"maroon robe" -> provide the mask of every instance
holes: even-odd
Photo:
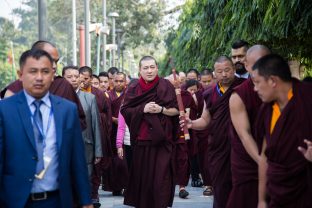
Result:
[[[232,187],[231,177],[230,156],[231,150],[230,141],[230,137],[229,129],[231,122],[229,108],[229,99],[232,93],[234,87],[238,86],[244,79],[235,78],[232,84],[222,96],[218,92],[217,85],[213,85],[212,87],[207,89],[204,94],[204,98],[206,102],[206,106],[209,111],[211,116],[211,120],[208,127],[209,131],[208,146],[208,160],[210,167],[210,173],[214,190],[214,208],[221,208],[225,207]]]
[[[208,128],[203,130],[199,130],[195,131],[198,142],[197,141],[198,151],[198,162],[200,171],[202,176],[203,182],[205,186],[212,186],[212,184],[211,177],[209,172],[208,155],[208,142],[209,132]],[[202,89],[203,90],[198,90],[195,95],[196,95],[197,101],[197,118],[201,117],[204,105],[204,101],[203,94],[204,90]]]
[[[258,166],[256,162],[252,159],[245,149],[232,124],[231,127],[231,159],[232,181],[233,187],[228,201],[227,208],[234,208],[238,207],[247,208],[257,207],[258,199]],[[244,103],[245,108],[247,112],[250,125],[251,133],[257,144],[260,144],[259,138],[255,137],[256,121],[259,109],[262,103],[258,95],[254,90],[254,85],[250,77],[240,85],[234,89],[234,90]],[[248,197],[246,197],[246,193],[248,193]]]
[[[49,91],[53,94],[61,97],[71,101],[75,103],[77,105],[80,122],[82,129],[86,129],[86,124],[85,115],[79,99],[75,91],[69,82],[64,78],[60,76],[56,76],[50,87]],[[9,90],[15,94],[23,89],[22,83],[20,80],[16,80],[7,86],[1,93],[4,97],[6,90]]]
[[[182,186],[187,186],[189,180],[190,174],[190,157],[196,154],[197,152],[197,140],[196,136],[192,130],[189,130],[190,136],[190,140],[186,141],[184,137],[184,133],[180,128],[178,135],[175,142],[176,144],[176,184]],[[191,94],[187,91],[182,90],[181,93],[182,101],[185,109],[190,107],[190,114],[189,116],[192,120],[196,119],[197,107]]]
[[[110,138],[111,147],[112,151],[112,160],[109,166],[103,173],[103,183],[104,189],[102,190],[109,191],[120,191],[126,187],[128,180],[128,170],[126,160],[123,160],[118,157],[116,145],[116,141],[118,125],[114,123],[112,123],[112,132]],[[111,103],[111,107],[112,117],[118,118],[120,107],[124,98],[124,93],[122,92],[119,98],[114,90],[108,92],[110,101]]]
[[[160,78],[149,90],[143,92],[139,82],[133,84],[129,87],[125,96],[124,104],[121,108],[121,112],[129,128],[130,132],[131,145],[133,149],[133,156],[132,165],[130,169],[130,178],[128,186],[126,190],[124,203],[133,206],[140,208],[155,208],[172,206],[175,185],[173,180],[174,162],[174,137],[177,133],[178,128],[178,116],[170,117],[163,114],[156,114],[144,113],[143,110],[147,103],[153,101],[166,108],[177,108],[177,102],[174,88],[169,81]],[[146,122],[148,126],[148,140],[139,140],[138,135],[142,133],[140,128],[142,122]]]
[[[272,112],[272,103],[268,103],[263,105],[259,113],[264,115],[264,121],[265,135],[267,143],[267,147],[265,153],[268,162],[267,179],[267,184],[266,189],[267,193],[270,198],[269,207],[290,208],[306,208],[311,207],[312,185],[312,163],[307,161],[304,157],[301,152],[298,151],[298,146],[307,147],[303,142],[303,139],[307,139],[311,140],[312,130],[312,97],[311,84],[307,83],[302,83],[297,80],[293,80],[293,96],[283,110],[271,134],[270,131]]]
[[[95,95],[100,115],[101,131],[101,140],[103,153],[103,157],[100,162],[94,166],[94,170],[93,170],[91,179],[92,187],[92,199],[98,199],[98,190],[101,183],[101,179],[102,175],[110,165],[111,164],[112,156],[111,141],[110,143],[111,127],[112,123],[111,118],[111,108],[109,99],[108,99],[102,91],[96,88],[92,87],[91,88],[91,93]]]

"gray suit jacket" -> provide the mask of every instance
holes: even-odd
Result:
[[[79,90],[77,94],[78,96],[84,111],[86,118],[87,127],[82,133],[85,144],[86,149],[86,153],[87,163],[92,163],[94,159],[94,157],[102,157],[102,147],[101,143],[100,124],[99,110],[98,109],[95,96],[93,94],[89,93],[83,92]]]

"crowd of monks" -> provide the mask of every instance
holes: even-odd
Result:
[[[101,188],[115,195],[125,196],[125,204],[136,207],[152,207],[159,208],[172,206],[175,186],[179,186],[179,197],[187,200],[189,193],[186,187],[191,180],[191,186],[203,188],[203,196],[214,196],[213,208],[294,207],[306,208],[312,206],[309,198],[312,194],[312,107],[312,85],[291,77],[289,67],[283,58],[274,54],[264,45],[249,46],[247,42],[240,40],[233,44],[230,57],[220,56],[215,60],[213,69],[204,69],[200,72],[196,69],[180,70],[176,77],[172,74],[164,78],[158,77],[158,65],[153,57],[145,57],[140,62],[140,79],[132,79],[115,67],[96,76],[90,67],[65,66],[60,77],[56,75],[50,89],[51,93],[77,103],[84,142],[90,182],[92,189],[91,196],[95,207],[100,207],[98,191]],[[49,52],[55,63],[55,71],[59,57],[57,49],[53,44],[46,41],[38,41],[32,46]],[[1,93],[2,98],[10,96],[23,89],[21,82],[17,80],[5,88]],[[176,94],[181,95],[186,117],[180,120]],[[189,130],[190,139],[188,141],[182,128],[186,125]]]

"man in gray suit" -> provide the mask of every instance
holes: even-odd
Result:
[[[93,169],[94,164],[100,162],[102,155],[102,150],[101,141],[100,128],[99,111],[97,106],[96,99],[94,95],[90,93],[82,92],[79,88],[80,83],[79,82],[79,74],[78,67],[74,66],[68,66],[63,68],[62,75],[73,87],[75,91],[76,91],[84,111],[86,118],[87,127],[82,133],[85,145],[85,151],[88,168],[89,177],[90,177]]]

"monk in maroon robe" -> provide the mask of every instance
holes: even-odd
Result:
[[[141,79],[136,83],[134,83],[128,88],[121,111],[129,128],[130,132],[131,145],[133,149],[133,156],[132,165],[130,168],[130,179],[125,194],[124,204],[140,208],[160,208],[171,207],[173,202],[175,184],[173,179],[174,163],[174,138],[177,133],[178,127],[178,114],[176,97],[174,88],[169,81],[163,79],[158,77],[158,67],[155,59],[150,56],[145,56],[139,61]]]
[[[291,73],[288,64],[281,56],[272,54],[263,57],[257,61],[253,67],[252,76],[255,85],[255,89],[264,104],[258,114],[263,118],[263,128],[265,132],[259,165],[259,200],[258,207],[283,208],[304,208],[311,207],[312,185],[312,163],[305,159],[298,149],[298,146],[305,146],[303,139],[311,139],[312,131],[312,97],[311,84],[301,82],[291,77]]]
[[[182,130],[179,130],[178,137],[177,137],[175,142],[176,146],[176,184],[180,186],[179,189],[179,197],[182,198],[186,198],[189,194],[185,189],[189,181],[190,175],[190,158],[195,155],[196,155],[197,151],[197,140],[196,136],[192,130],[190,130],[190,140],[185,140],[184,133]],[[190,109],[190,113],[189,117],[192,119],[196,119],[196,112],[197,108],[196,107],[195,102],[190,92],[182,90],[181,93],[182,101],[185,109]],[[196,84],[195,82],[195,86],[197,87]]]
[[[233,124],[231,128],[231,159],[232,181],[233,187],[227,205],[228,208],[234,208],[238,207],[245,208],[256,207],[258,202],[258,162],[260,158],[258,146],[261,142],[261,138],[255,136],[255,132],[257,127],[256,120],[260,106],[262,102],[257,94],[254,90],[254,85],[251,78],[249,78],[233,90],[230,100],[230,110],[232,122]],[[270,50],[266,47],[262,45],[255,45],[248,49],[246,56],[246,69],[250,74],[252,71],[252,67],[257,60],[270,53]],[[246,199],[246,193],[248,193],[248,197]]]
[[[214,195],[213,194],[212,182],[209,170],[208,157],[208,142],[209,132],[208,128],[203,130],[198,130],[194,132],[196,132],[198,151],[198,160],[200,172],[203,180],[204,188],[203,195],[208,196]],[[204,100],[203,95],[204,89],[199,89],[195,94],[197,102],[197,114],[196,118],[200,117],[202,113],[204,105]]]
[[[114,89],[108,92],[111,104],[112,114],[112,133],[110,137],[111,141],[112,157],[112,161],[109,167],[104,171],[103,176],[103,182],[104,190],[113,192],[113,195],[121,195],[123,189],[125,189],[128,182],[128,170],[126,161],[119,158],[117,153],[116,142],[118,123],[118,116],[120,109],[122,103],[124,99],[124,93],[126,85],[126,75],[121,72],[117,72],[114,77]]]
[[[204,104],[204,109],[201,118],[193,121],[188,118],[186,125],[190,128],[197,130],[208,128],[209,132],[208,145],[208,156],[209,170],[211,177],[214,190],[214,208],[221,208],[226,207],[227,200],[232,187],[230,163],[230,154],[231,150],[229,134],[230,121],[229,104],[228,106],[229,99],[234,87],[238,86],[243,80],[235,77],[235,70],[231,59],[225,56],[220,56],[215,62],[214,66],[217,83],[206,90],[204,94],[205,103]],[[181,121],[181,126],[185,125],[183,121]]]

